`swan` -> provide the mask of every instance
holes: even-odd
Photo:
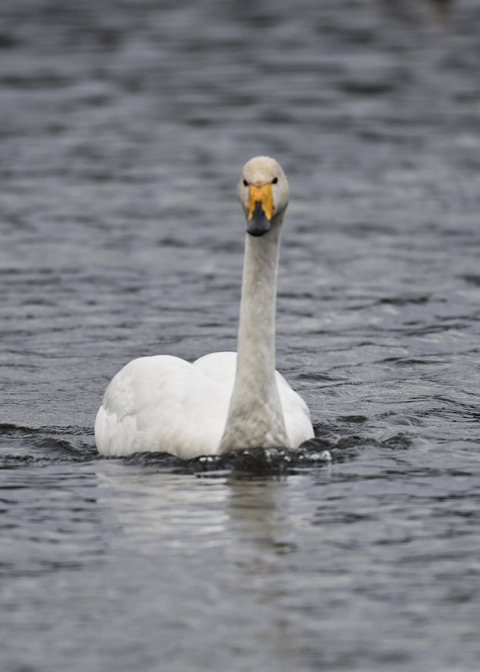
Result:
[[[165,452],[187,459],[203,455],[217,455],[229,450],[256,447],[281,447],[296,448],[314,435],[307,404],[275,369],[275,313],[277,278],[281,229],[289,195],[288,181],[280,165],[270,157],[258,156],[245,163],[238,186],[238,194],[246,219],[245,249],[238,336],[238,352],[217,352],[199,358],[193,364],[179,358],[167,355],[141,357],[132,361],[117,373],[107,387],[95,423],[95,437],[99,453],[105,456],[124,456],[139,452]]]

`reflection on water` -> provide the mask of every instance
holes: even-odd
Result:
[[[477,0],[364,2],[299,0],[295,6],[264,0],[260,3],[84,1],[80,3],[20,0],[0,6],[0,364],[4,381],[0,423],[0,623],[4,636],[0,653],[1,672],[57,670],[282,670],[476,670],[478,665],[479,576],[479,251],[478,4]],[[124,363],[139,355],[163,352],[193,360],[207,352],[235,348],[243,241],[242,215],[234,193],[240,167],[252,154],[276,155],[290,177],[291,199],[283,237],[278,304],[277,365],[310,406],[317,438],[298,453],[246,454],[186,463],[159,456],[112,461],[98,459],[93,442],[93,420],[107,382]]]
[[[245,548],[246,556],[243,560],[239,558],[239,568],[248,575],[257,568],[261,571],[260,563],[267,557],[281,555],[289,551],[292,536],[291,521],[281,507],[279,500],[279,490],[287,485],[286,477],[267,480],[261,479],[247,480],[229,479],[228,483],[229,487],[228,512],[230,525],[237,535],[240,547]],[[265,570],[272,568],[268,565]]]

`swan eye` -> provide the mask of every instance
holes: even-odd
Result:
[[[248,185],[248,183],[246,179],[243,179],[243,184],[246,188]]]
[[[272,184],[276,184],[278,182],[278,178],[276,177],[274,177],[272,181]]]

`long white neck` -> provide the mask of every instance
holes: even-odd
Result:
[[[275,379],[275,312],[281,221],[277,223],[268,233],[260,237],[246,236],[238,341],[236,376],[225,429],[220,445],[220,452],[237,448],[283,446],[288,444],[281,404]]]

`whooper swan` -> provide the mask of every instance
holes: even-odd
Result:
[[[280,165],[272,158],[260,156],[246,162],[238,187],[238,194],[246,216],[246,236],[238,340],[238,353],[228,352],[213,353],[200,358],[192,364],[176,357],[165,355],[138,358],[127,364],[112,380],[106,390],[95,423],[96,444],[100,453],[106,456],[124,456],[139,452],[167,452],[182,458],[219,454],[232,449],[259,447],[296,447],[314,435],[307,405],[275,369],[275,304],[281,227],[288,201],[289,190],[287,179]]]

